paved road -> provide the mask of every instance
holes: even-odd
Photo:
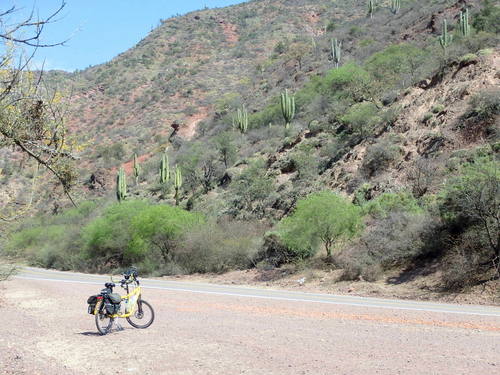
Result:
[[[184,282],[148,279],[142,279],[141,284],[144,288],[217,295],[278,300],[302,303],[315,303],[365,307],[370,308],[379,308],[446,313],[455,314],[489,316],[500,318],[500,306],[487,306],[448,304],[428,302],[422,302],[403,300],[394,300],[377,298],[337,295],[295,292],[266,289],[188,282]],[[101,285],[110,280],[109,276],[64,272],[27,267],[19,273],[17,277],[26,279],[91,284]],[[115,279],[119,280],[119,275]]]
[[[144,279],[144,297],[155,307],[156,321],[147,330],[136,330],[123,324],[126,330],[98,337],[91,315],[86,314],[85,298],[99,290],[109,277],[26,268],[0,290],[0,312],[4,323],[0,327],[0,374],[183,374],[478,374],[500,374],[500,307],[469,306],[293,292],[207,284]]]

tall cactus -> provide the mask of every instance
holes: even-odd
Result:
[[[373,14],[375,10],[375,4],[374,0],[369,0],[368,3],[368,16],[371,18],[373,18]]]
[[[393,14],[395,15],[399,12],[401,5],[401,1],[399,0],[391,0],[391,5],[390,9]]]
[[[180,198],[179,193],[182,186],[182,176],[181,169],[177,166],[175,166],[174,186],[175,192],[175,201],[177,206],[179,203]]]
[[[236,126],[242,134],[246,133],[248,129],[248,112],[244,105],[243,107],[238,109],[237,111],[236,118],[232,120],[235,124],[235,128]]]
[[[438,37],[441,46],[443,49],[445,54],[446,54],[446,50],[447,48],[451,43],[453,39],[453,35],[448,34],[447,26],[447,22],[446,18],[443,22],[442,28],[442,32],[441,36]]]
[[[285,90],[285,92],[281,94],[281,108],[283,116],[285,120],[285,128],[289,128],[290,124],[293,119],[295,115],[295,97],[288,94],[288,90]]]
[[[170,177],[170,173],[169,164],[168,154],[165,152],[162,156],[159,172],[160,178],[160,183],[163,184],[169,181]]]
[[[467,37],[468,37],[470,33],[470,29],[468,19],[468,9],[466,8],[465,10],[460,13],[459,25],[462,36]]]
[[[121,167],[118,172],[117,174],[116,185],[116,193],[118,201],[120,202],[126,199],[127,195],[127,190],[126,175],[123,167]]]
[[[134,152],[133,163],[133,173],[135,180],[135,184],[138,185],[139,177],[142,171],[137,158],[137,156]]]
[[[342,44],[340,41],[340,44],[336,38],[335,39],[331,41],[332,51],[332,55],[333,61],[335,64],[336,68],[338,68],[341,60],[341,48]]]

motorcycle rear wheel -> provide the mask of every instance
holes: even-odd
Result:
[[[96,327],[101,335],[105,335],[111,331],[115,318],[110,317],[106,312],[104,308],[101,309],[100,308],[95,316]]]

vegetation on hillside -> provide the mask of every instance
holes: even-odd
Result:
[[[492,2],[473,2],[468,6],[440,1],[403,1],[355,3],[351,2],[310,1],[287,2],[276,0],[265,6],[255,1],[224,9],[208,10],[165,21],[135,48],[106,64],[69,75],[53,72],[53,84],[75,84],[79,93],[73,101],[71,122],[88,134],[89,127],[96,131],[83,155],[82,179],[88,179],[80,206],[55,215],[41,213],[17,226],[4,246],[7,256],[20,256],[39,266],[104,272],[134,263],[148,273],[163,274],[222,271],[252,267],[276,267],[286,263],[321,258],[325,266],[343,268],[342,279],[378,280],[388,269],[411,269],[434,262],[441,264],[443,286],[455,290],[500,277],[498,202],[500,192],[498,123],[500,94],[492,62],[498,60],[498,29],[494,26],[499,7]]]

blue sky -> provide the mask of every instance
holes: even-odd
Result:
[[[49,48],[39,49],[34,60],[36,66],[45,61],[45,70],[56,69],[72,71],[108,61],[118,54],[125,51],[133,46],[148,34],[150,30],[158,25],[160,19],[165,19],[177,14],[184,14],[191,11],[202,9],[206,6],[210,8],[221,7],[244,2],[243,0],[185,0],[181,1],[163,0],[65,0],[66,5],[55,23],[48,25],[44,31],[43,41],[47,43],[54,43],[69,39],[65,45]],[[43,17],[48,15],[59,7],[62,1],[54,0],[0,0],[0,13],[14,5],[20,9],[11,20],[13,22],[17,19],[30,14],[33,8]]]

